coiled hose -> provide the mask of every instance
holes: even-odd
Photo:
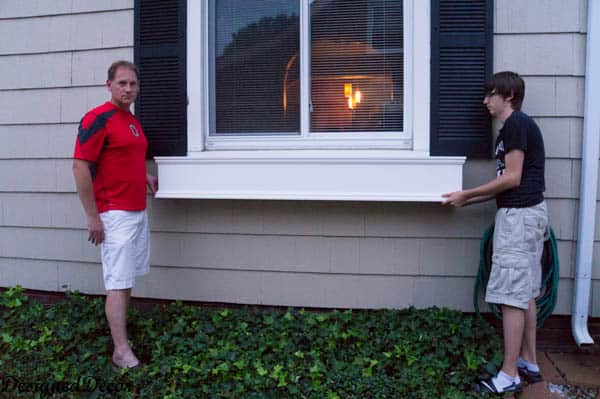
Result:
[[[537,324],[538,329],[552,313],[556,304],[559,279],[559,263],[557,247],[554,231],[549,226],[549,238],[544,243],[544,248],[541,261],[542,265],[542,279],[540,295],[536,300],[537,312]],[[474,287],[473,302],[477,315],[480,316],[479,302],[479,298],[484,296],[491,269],[493,249],[493,243],[494,223],[487,228],[482,237],[480,248],[480,259],[478,272]],[[502,319],[500,307],[496,304],[488,303],[488,308],[497,318]]]

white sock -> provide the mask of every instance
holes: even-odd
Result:
[[[528,369],[529,371],[534,372],[539,372],[540,370],[538,365],[533,363],[530,363],[526,361],[521,357],[519,357],[518,362],[518,367],[524,367]]]
[[[519,376],[513,377],[509,375],[503,371],[500,371],[497,375],[497,376],[492,378],[492,381],[498,391],[502,392],[502,390],[508,386],[512,385],[513,383],[518,384],[522,383],[521,382]]]

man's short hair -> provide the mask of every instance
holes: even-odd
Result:
[[[114,80],[116,72],[116,70],[120,67],[124,67],[129,69],[135,72],[137,78],[139,79],[139,71],[136,65],[131,62],[123,60],[118,60],[120,61],[113,62],[108,69],[108,80],[110,81]]]
[[[494,74],[492,78],[487,81],[485,85],[486,96],[494,92],[504,97],[505,98],[512,97],[511,102],[512,108],[515,110],[520,110],[524,98],[525,90],[525,84],[523,79],[517,73],[510,71],[505,71]]]

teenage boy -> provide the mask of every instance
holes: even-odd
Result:
[[[443,203],[459,207],[495,198],[498,208],[495,219],[492,266],[485,298],[486,302],[499,304],[502,312],[504,347],[504,355],[502,369],[496,376],[479,382],[476,391],[498,394],[522,391],[520,375],[530,383],[541,381],[541,377],[536,357],[536,309],[535,298],[540,294],[541,278],[541,259],[545,232],[548,222],[546,205],[543,194],[545,190],[544,171],[545,156],[543,139],[539,128],[532,118],[520,111],[524,97],[525,87],[523,79],[516,73],[507,71],[495,74],[486,84],[486,92],[483,102],[490,114],[502,124],[495,148],[497,177],[486,184],[470,189],[445,194]]]

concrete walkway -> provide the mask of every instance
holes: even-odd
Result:
[[[600,353],[588,353],[576,352],[562,353],[538,352],[538,362],[545,381],[527,386],[521,394],[516,395],[515,399],[600,399]]]

